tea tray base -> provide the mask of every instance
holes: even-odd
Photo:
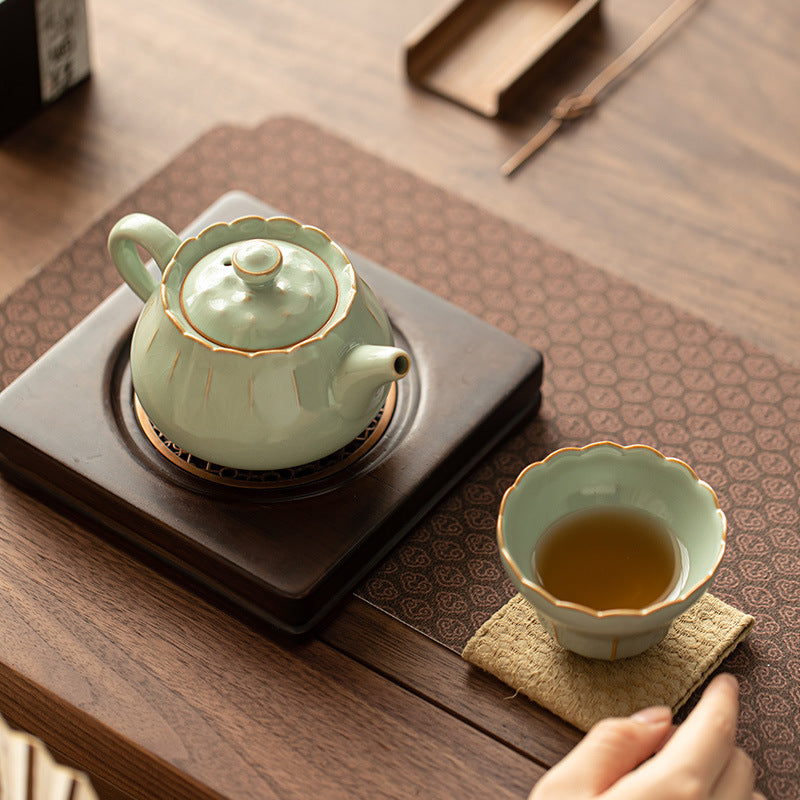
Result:
[[[337,473],[295,487],[239,488],[211,482],[183,471],[154,449],[136,420],[127,351],[142,302],[123,285],[0,395],[0,467],[8,476],[74,514],[106,538],[226,609],[292,635],[304,634],[316,626],[447,491],[520,422],[538,412],[543,360],[538,352],[375,263],[349,252],[356,268],[374,290],[392,321],[399,344],[409,350],[413,363],[411,374],[397,384],[396,408],[385,433],[367,454]],[[269,216],[280,212],[248,194],[231,191],[206,210],[182,235],[194,234],[210,224],[252,214]]]

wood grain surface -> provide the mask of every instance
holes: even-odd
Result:
[[[542,766],[449,712],[321,641],[285,645],[233,620],[47,508],[4,482],[0,486],[4,523],[17,532],[10,547],[8,536],[0,542],[0,607],[5,633],[0,639],[0,709],[17,725],[43,738],[49,745],[96,776],[134,798],[236,799],[302,797],[482,797],[488,785],[496,797],[520,797],[542,772]]]
[[[440,5],[435,0],[306,2],[120,0],[89,3],[93,78],[0,142],[0,294],[6,294],[73,241],[96,219],[205,131],[222,123],[255,125],[272,116],[302,116],[598,265],[794,363],[800,363],[800,282],[796,274],[800,205],[799,5],[793,0],[758,4],[708,0],[622,80],[590,116],[567,127],[510,181],[500,176],[499,165],[536,131],[560,96],[580,89],[668,5],[660,0],[604,0],[604,25],[504,120],[488,120],[408,85],[402,70],[403,39]],[[233,620],[5,482],[0,482],[0,712],[92,775],[104,798],[401,797],[524,797],[536,777],[575,742],[577,732],[517,699],[491,678],[478,677],[450,653],[357,600],[317,639],[290,647]]]
[[[564,756],[580,738],[580,732],[543,708],[527,701],[488,674],[473,669],[465,662],[453,660],[451,651],[407,626],[398,624],[394,620],[355,596],[339,616],[333,619],[320,634],[321,639],[357,660],[371,665],[410,690],[469,719],[481,729],[541,763],[550,764]]]
[[[500,176],[499,165],[536,130],[562,94],[580,89],[668,5],[662,0],[604,0],[602,29],[522,102],[511,120],[491,121],[409,86],[403,71],[403,40],[442,4],[432,0],[376,5],[364,0],[337,3],[245,0],[159,3],[152,0],[88,4],[93,79],[0,143],[0,292],[20,284],[31,271],[63,249],[89,223],[208,128],[222,122],[254,125],[270,116],[294,114],[324,126],[417,173],[518,222],[539,235],[795,362],[800,358],[800,287],[794,267],[800,244],[797,130],[800,126],[800,61],[796,56],[800,6],[793,0],[776,0],[767,4],[706,0],[603,99],[596,112],[568,127],[511,181]]]

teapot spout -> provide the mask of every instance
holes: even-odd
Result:
[[[378,391],[386,384],[404,377],[410,369],[410,357],[407,352],[397,347],[362,344],[356,347],[347,354],[340,365],[333,382],[334,396],[348,418],[362,415],[369,406]]]

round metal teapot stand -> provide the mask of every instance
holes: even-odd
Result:
[[[134,394],[134,408],[137,420],[143,432],[157,452],[173,464],[194,477],[231,487],[258,489],[275,489],[300,486],[321,480],[346,469],[368,453],[379,441],[391,421],[397,398],[397,386],[393,383],[383,407],[362,433],[342,448],[321,459],[297,466],[270,470],[248,470],[216,464],[195,456],[170,440],[152,423]]]

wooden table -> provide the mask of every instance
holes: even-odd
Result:
[[[431,0],[375,5],[364,0],[201,3],[121,2],[89,6],[93,79],[0,142],[0,292],[7,293],[66,246],[103,212],[214,124],[255,124],[270,116],[290,114],[306,118],[478,204],[793,363],[800,361],[800,284],[794,272],[800,245],[799,59],[800,7],[792,0],[763,5],[709,0],[604,98],[597,112],[566,129],[512,179],[501,178],[498,166],[536,130],[560,95],[581,87],[652,20],[665,4],[656,0],[606,0],[604,29],[507,121],[491,121],[408,86],[402,68],[402,39],[439,5]],[[45,740],[61,757],[87,769],[104,797],[523,797],[539,775],[578,741],[579,733],[463,663],[456,655],[355,598],[316,639],[294,646],[255,632],[94,538],[87,530],[3,481],[0,485],[0,530],[8,548],[3,573],[0,712]],[[60,556],[76,550],[85,554],[78,566]]]

